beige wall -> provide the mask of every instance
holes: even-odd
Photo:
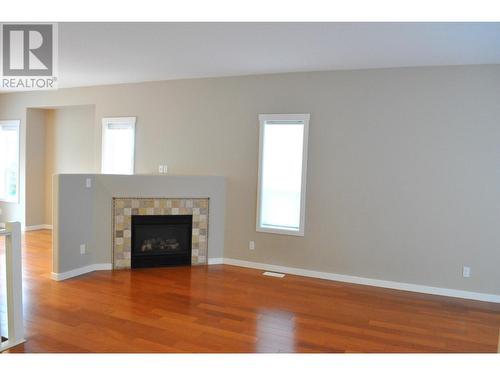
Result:
[[[94,123],[95,115],[93,106],[70,106],[68,107],[60,108],[49,110],[47,133],[47,159],[45,175],[45,224],[52,225],[52,177],[55,174],[68,173],[90,173],[97,172],[95,169],[96,162],[94,149],[96,142],[94,130]]]
[[[500,261],[500,204],[498,166],[500,158],[500,65],[488,66],[389,69],[308,73],[174,81],[61,90],[43,93],[36,92],[0,95],[0,118],[26,118],[26,107],[95,104],[93,159],[94,171],[99,171],[100,151],[100,119],[104,116],[137,116],[136,173],[155,173],[159,163],[168,164],[171,174],[222,175],[227,177],[225,257],[358,276],[489,293],[500,294],[500,277],[496,269]],[[305,238],[255,232],[255,219],[259,113],[311,113]],[[461,275],[463,264],[472,267],[472,278],[464,279]],[[248,240],[256,240],[256,251],[248,251]]]
[[[54,176],[54,190],[56,190],[54,210],[53,253],[53,272],[60,274],[76,269],[96,265],[113,265],[113,229],[111,224],[113,215],[113,197],[170,197],[195,198],[204,197],[209,198],[208,255],[208,262],[222,258],[224,253],[225,231],[225,208],[226,184],[224,176],[205,176],[137,175],[132,176],[92,174],[60,174]],[[80,244],[86,244],[86,251],[84,255],[80,254]],[[91,179],[91,188],[86,187],[86,179]]]
[[[55,164],[54,156],[55,136],[54,132],[55,128],[54,123],[54,110],[49,109],[45,110],[46,115],[46,134],[45,143],[46,141],[45,152],[44,179],[40,182],[44,187],[44,220],[43,224],[52,225],[52,214],[53,187],[52,189],[54,170],[54,162]],[[27,204],[26,211],[27,213],[30,209],[29,204]],[[29,128],[29,121],[27,126]]]
[[[93,173],[95,165],[95,152],[94,148],[95,142],[94,123],[95,115],[93,106],[67,106],[69,107],[47,109],[39,108],[27,108],[26,117],[26,226],[32,226],[45,224],[52,225],[52,175],[62,173]]]
[[[46,134],[47,130],[46,119],[47,114],[45,110],[39,109],[28,109],[26,115],[26,122],[28,125],[26,128],[26,226],[33,226],[45,223],[45,182],[46,148]]]

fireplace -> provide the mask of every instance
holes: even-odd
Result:
[[[191,265],[192,247],[192,231],[193,215],[132,215],[131,252],[131,268],[155,267],[159,267],[181,265]]]
[[[113,269],[129,269],[132,265],[132,216],[174,216],[189,215],[192,219],[191,246],[191,265],[203,265],[207,264],[208,254],[208,240],[209,198],[135,198],[120,197],[118,198],[113,198],[113,241],[112,245]]]

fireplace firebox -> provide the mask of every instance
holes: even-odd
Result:
[[[131,242],[132,246],[131,259],[131,268],[160,267],[182,265],[191,265],[192,235],[192,215],[132,215],[132,225]]]

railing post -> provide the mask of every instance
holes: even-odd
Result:
[[[1,351],[24,342],[23,306],[22,299],[22,262],[21,239],[21,228],[20,223],[16,222],[6,224],[6,246],[5,250],[6,278],[6,294],[8,330],[8,340],[1,344]]]

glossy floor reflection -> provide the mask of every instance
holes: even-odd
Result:
[[[224,265],[95,272],[61,282],[51,281],[51,231],[26,232],[23,241],[25,320],[27,343],[16,347],[12,352],[282,352],[496,352],[500,322],[500,305],[328,281],[287,275],[284,279],[263,276],[261,271]]]
[[[257,336],[259,339],[257,343],[257,352],[279,352],[288,353],[296,351],[295,342],[296,342],[295,333],[295,317],[293,313],[277,310],[262,309],[259,312],[260,317],[257,322]]]

